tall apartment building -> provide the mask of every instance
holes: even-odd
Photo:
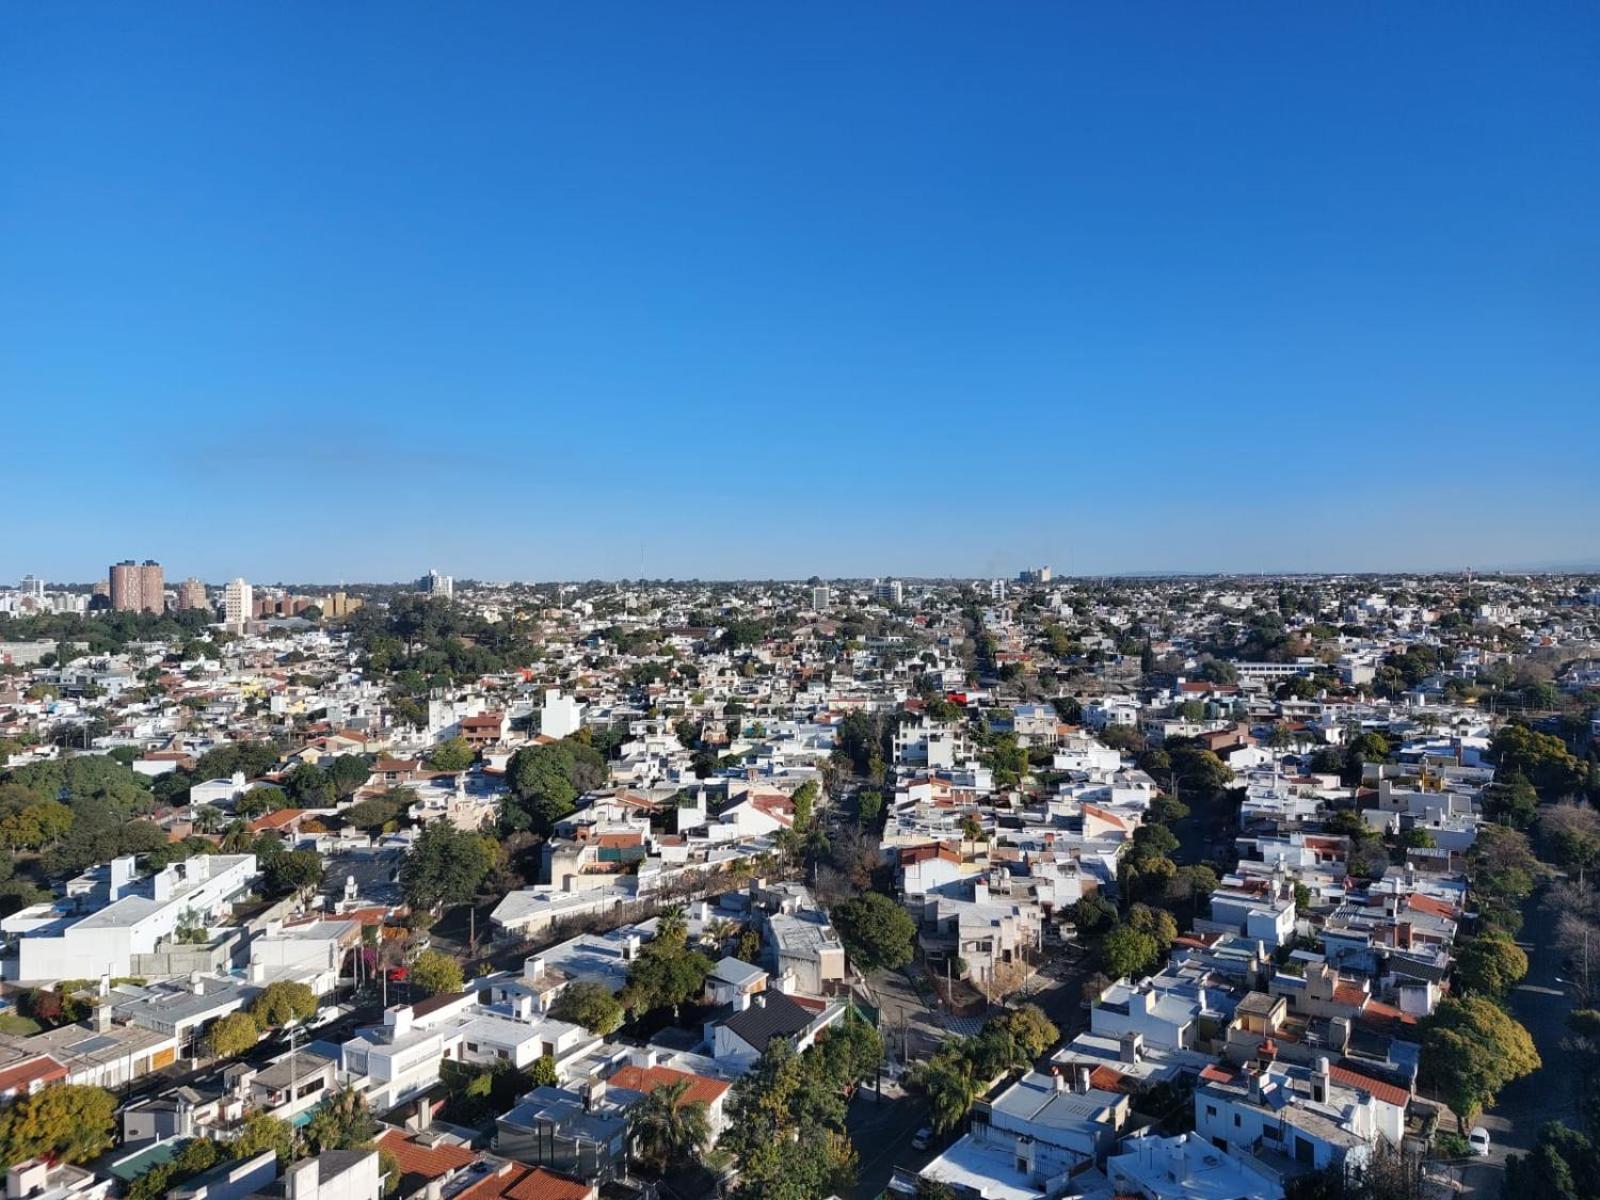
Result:
[[[147,560],[140,566],[142,610],[161,614],[165,610],[164,572],[162,566],[153,560]]]
[[[41,604],[45,601],[45,581],[31,574],[23,577],[19,586],[19,591],[23,597],[30,598]]]
[[[192,577],[185,580],[179,585],[177,593],[177,608],[182,610],[205,609],[209,607],[206,588],[203,582]]]
[[[418,589],[428,595],[448,599],[453,599],[453,577],[439,574],[436,570],[430,569],[427,575],[418,581]]]
[[[811,606],[814,611],[822,612],[829,608],[832,602],[832,592],[828,586],[816,586],[811,589]]]
[[[1046,584],[1052,582],[1053,574],[1051,566],[1046,565],[1035,568],[1022,570],[1018,574],[1018,582],[1025,584]]]
[[[242,578],[236,578],[225,585],[223,593],[224,620],[229,628],[235,630],[242,630],[254,615],[252,586]]]
[[[354,597],[341,590],[330,594],[323,599],[324,616],[334,618],[342,618],[362,607],[363,601],[361,597]]]
[[[874,582],[872,592],[875,599],[887,603],[897,605],[903,603],[903,586],[900,581],[891,579]]]
[[[153,560],[146,560],[142,565],[131,559],[112,565],[109,574],[109,594],[112,609],[119,611],[142,612],[146,611],[160,613],[165,610],[164,575],[161,565]]]

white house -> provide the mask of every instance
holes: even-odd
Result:
[[[105,879],[82,894],[25,908],[0,922],[0,930],[17,937],[16,979],[34,981],[133,975],[133,956],[154,954],[159,943],[172,938],[180,925],[210,926],[247,892],[257,873],[254,854],[235,855],[200,855],[169,865],[151,877],[138,878],[134,856],[116,858],[105,870]]]

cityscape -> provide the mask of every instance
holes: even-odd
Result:
[[[12,0],[0,8],[0,1155],[7,1200],[1600,1200],[1600,469],[1600,10],[1597,6],[903,1],[793,5],[685,0],[137,4]]]
[[[1432,1195],[1536,1182],[1582,1128],[1596,1039],[1587,944],[1600,915],[1588,871],[1600,861],[1600,576],[1491,574],[1087,579],[1033,565],[1004,578],[486,584],[429,570],[412,582],[323,588],[167,579],[160,561],[125,559],[91,585],[27,578],[0,594],[0,836],[7,852],[0,890],[0,1078],[14,1101],[0,1127],[19,1185],[142,1197],[288,1185],[479,1198],[554,1195],[1300,1197],[1355,1179],[1381,1195]]]

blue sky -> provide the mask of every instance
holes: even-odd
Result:
[[[1008,573],[1040,561],[1067,572],[1440,568],[1600,560],[1600,22],[1592,5],[962,4],[48,4],[0,9],[0,442],[5,494],[0,578],[90,579],[116,558],[156,556],[175,577],[348,580],[412,577],[429,567],[482,579]]]

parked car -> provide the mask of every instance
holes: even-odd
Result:
[[[1489,1133],[1483,1126],[1473,1127],[1468,1136],[1468,1143],[1472,1154],[1476,1156],[1485,1156],[1489,1154],[1491,1142]]]
[[[933,1139],[933,1130],[929,1127],[925,1126],[918,1129],[912,1139],[912,1148],[919,1151],[928,1149]]]

